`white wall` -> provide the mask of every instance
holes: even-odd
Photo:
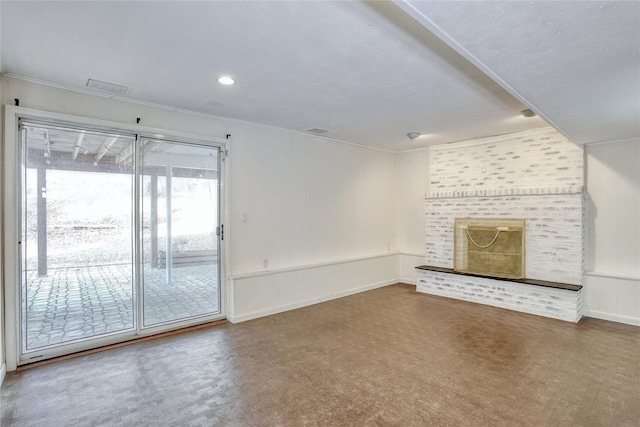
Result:
[[[399,275],[397,252],[393,252],[388,255],[369,256],[303,266],[236,275],[232,277],[230,285],[234,311],[229,313],[229,318],[235,322],[248,320],[297,308],[384,286],[397,283]]]
[[[234,305],[228,309],[232,318],[244,319],[330,298],[338,294],[344,294],[397,281],[398,273],[396,203],[396,154],[345,144],[295,132],[173,111],[3,77],[3,103],[13,104],[13,98],[20,98],[20,106],[55,112],[132,124],[141,117],[141,125],[214,137],[222,137],[231,133],[230,154],[230,181],[229,220],[225,228],[225,235],[231,242],[229,275],[239,277],[231,282]],[[295,275],[283,274],[278,283],[278,300],[264,299],[274,285],[270,277],[274,274],[292,269],[312,271],[322,265],[322,279],[301,283]],[[366,275],[368,283],[350,283],[339,280],[346,267],[352,273],[362,270],[361,261],[371,259],[367,268],[375,273]],[[300,286],[312,288],[314,292],[300,291]],[[247,222],[241,221],[245,213]]]
[[[4,332],[4,304],[2,303],[4,300],[4,284],[3,255],[3,249],[0,243],[0,384],[2,384],[6,371],[5,339]],[[0,166],[0,205],[3,205],[2,200],[3,200],[2,191],[3,185],[1,185],[1,178],[4,174],[4,167]],[[0,135],[4,135],[4,110],[0,108],[0,114],[2,114],[2,118],[0,118]],[[3,86],[0,81],[0,104],[4,104],[3,91]],[[3,165],[2,154],[3,150],[1,149],[2,145],[0,143],[0,165]],[[0,215],[0,230],[2,227],[2,218]],[[2,211],[4,213],[4,206]]]
[[[246,127],[235,130],[233,138],[231,186],[232,268],[233,275],[382,254],[397,250],[395,201],[396,173],[395,154],[353,146],[289,132]],[[247,222],[242,222],[243,214]]]
[[[590,200],[588,204],[588,231],[590,247],[587,256],[587,271],[607,272],[625,276],[640,277],[640,139],[632,141],[587,146],[587,179],[588,193]]]
[[[269,130],[244,126],[234,131],[231,165],[231,268],[232,274],[231,293],[234,303],[228,317],[233,321],[246,320],[397,282],[398,276],[395,193],[396,189],[396,154],[353,146],[289,132]]]
[[[587,205],[586,297],[587,311],[591,316],[640,325],[640,139],[630,141],[592,145],[587,147],[587,187],[589,198]]]
[[[429,189],[429,153],[428,149],[397,153],[398,175],[398,244],[401,252],[423,255],[425,246],[424,237],[424,198]]]
[[[398,232],[398,246],[400,254],[400,277],[402,282],[406,283],[415,284],[416,280],[415,267],[424,264],[425,241],[424,202],[425,193],[429,192],[429,149],[414,150],[397,154],[397,169],[398,183],[397,198]]]

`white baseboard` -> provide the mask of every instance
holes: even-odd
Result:
[[[585,273],[584,284],[586,288],[585,315],[590,317],[632,325],[636,326],[640,326],[640,280],[635,276],[615,274],[604,272],[593,271]]]
[[[350,289],[340,292],[313,299],[280,306],[236,316],[230,315],[226,318],[232,323],[238,323],[263,317],[320,303],[339,298],[379,288],[399,283],[399,280],[393,279]]]
[[[586,309],[583,316],[590,317],[605,320],[637,326],[640,326],[640,318],[638,318],[611,313],[594,310],[590,310]]]
[[[263,310],[253,312],[238,316],[228,315],[227,318],[231,323],[238,323],[292,310],[316,304],[335,299],[386,286],[398,283],[403,283],[413,285],[417,285],[416,280],[412,278],[400,278],[396,280],[389,280],[359,287],[326,296],[284,305]],[[640,326],[640,319],[632,317],[594,310],[585,309],[583,316],[590,317],[637,326]]]
[[[0,386],[1,386],[3,382],[7,372],[6,365],[6,363],[2,363],[2,365],[0,368]]]

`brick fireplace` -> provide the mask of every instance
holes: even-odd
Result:
[[[567,140],[551,127],[501,136],[430,147],[430,190],[425,199],[425,265],[442,269],[454,269],[454,218],[523,219],[526,223],[525,250],[526,278],[534,282],[560,284],[558,288],[528,283],[503,282],[471,276],[458,277],[445,271],[418,270],[418,291],[433,293],[435,277],[440,285],[453,284],[463,299],[469,299],[523,311],[576,321],[580,318],[582,307],[582,291],[566,287],[581,288],[583,269],[583,225],[584,219],[583,186],[584,162],[582,149]],[[570,304],[577,313],[562,313],[549,305],[549,301],[563,301],[563,292],[574,301]],[[502,301],[493,299],[482,301],[480,289],[487,286],[502,294]],[[540,292],[553,292],[561,294],[541,297]],[[522,296],[520,299],[507,297],[508,292]],[[527,308],[527,300],[531,306],[538,304],[542,309]],[[445,296],[461,297],[452,294],[449,286]]]

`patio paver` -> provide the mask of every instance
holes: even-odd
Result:
[[[26,309],[26,326],[23,332],[23,340],[28,350],[79,340],[91,337],[135,329],[135,303],[132,288],[133,278],[130,264],[103,265],[50,269],[46,277],[38,277],[35,270],[28,271],[28,288],[22,304]],[[144,283],[144,327],[181,319],[219,312],[219,299],[217,281],[217,264],[174,268],[171,283],[166,284],[165,269],[143,268]]]

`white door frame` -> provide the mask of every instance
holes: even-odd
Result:
[[[219,176],[219,221],[221,225],[228,223],[228,187],[229,170],[226,155],[228,148],[228,138],[221,138],[171,131],[144,126],[50,112],[28,108],[5,105],[3,164],[2,186],[3,226],[4,233],[2,247],[3,264],[4,318],[3,327],[5,359],[7,371],[14,371],[21,362],[19,345],[20,323],[20,305],[18,287],[20,283],[20,257],[18,244],[20,237],[20,196],[18,192],[20,176],[19,165],[19,139],[18,122],[22,119],[68,123],[99,130],[115,130],[160,139],[203,145],[220,148],[221,157]],[[101,346],[201,323],[203,319],[192,319],[187,321],[145,329],[126,334],[108,336],[98,341]],[[228,293],[227,274],[229,263],[229,238],[220,242],[219,267],[221,314],[215,318],[225,318],[228,310]],[[67,346],[68,351],[73,352],[85,350],[96,346],[95,341],[81,342]],[[56,356],[55,352],[43,351],[44,356],[38,360]]]

